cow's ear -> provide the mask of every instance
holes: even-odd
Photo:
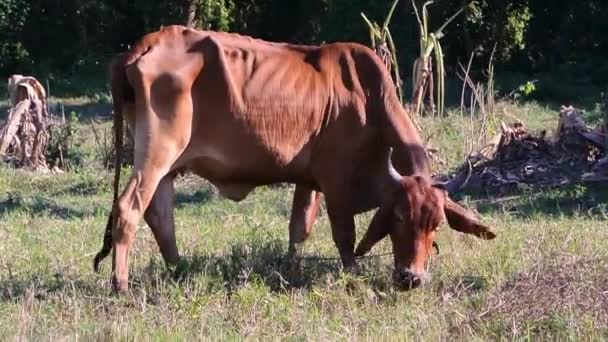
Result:
[[[482,225],[479,221],[471,212],[454,202],[446,196],[446,199],[444,207],[444,212],[450,227],[454,230],[473,235],[486,240],[490,240],[495,238],[497,235],[484,225]]]

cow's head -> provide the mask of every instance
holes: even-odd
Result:
[[[392,189],[374,216],[366,233],[356,249],[356,255],[361,256],[368,252],[378,241],[389,235],[392,242],[395,268],[393,274],[393,278],[397,286],[404,288],[418,287],[428,276],[425,271],[425,263],[433,249],[436,232],[440,225],[446,221],[452,229],[465,233],[472,234],[483,239],[493,239],[496,235],[477,220],[473,214],[450,199],[446,192],[440,184],[433,184],[428,177],[420,176],[401,176],[392,166],[389,153],[388,162],[389,173],[393,184]]]

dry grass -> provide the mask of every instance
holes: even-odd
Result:
[[[589,340],[608,338],[608,332],[598,293],[606,290],[608,194],[597,189],[579,188],[522,194],[509,200],[494,201],[465,197],[459,200],[481,212],[485,222],[497,230],[498,238],[488,243],[444,228],[439,233],[440,254],[432,258],[428,266],[434,278],[427,286],[410,292],[397,292],[390,283],[392,263],[390,255],[362,260],[362,275],[356,276],[341,273],[326,214],[323,209],[305,251],[304,277],[295,283],[285,273],[288,223],[293,187],[262,187],[242,202],[235,203],[219,197],[208,183],[192,177],[178,179],[176,202],[177,241],[184,260],[176,269],[165,269],[150,231],[142,222],[131,255],[132,292],[127,296],[117,297],[109,295],[109,262],[104,263],[101,274],[92,273],[92,257],[98,250],[111,199],[110,175],[95,159],[93,139],[82,139],[80,168],[58,175],[37,175],[0,167],[0,334],[4,339],[117,340],[176,340],[246,338],[255,339],[339,340],[350,339],[468,340],[552,338]],[[423,122],[426,132],[432,135],[442,157],[453,167],[464,153],[462,141],[468,139],[458,130],[468,123],[455,117],[439,121]],[[529,127],[553,126],[551,111],[537,107],[519,107],[518,112]],[[360,236],[371,218],[371,212],[355,218]],[[371,252],[378,255],[390,251],[390,244],[385,241]],[[79,131],[89,135],[86,122]]]
[[[545,264],[536,265],[529,270],[518,274],[501,286],[489,293],[485,309],[481,319],[499,319],[516,331],[520,331],[528,325],[534,325],[551,320],[554,316],[571,315],[577,317],[588,317],[599,325],[608,325],[608,259],[604,256],[594,258],[582,257],[577,255],[559,254],[548,257]]]

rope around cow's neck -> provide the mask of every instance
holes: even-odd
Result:
[[[302,256],[304,257],[300,257],[296,258],[299,260],[316,261],[338,261],[341,259],[338,257],[331,257],[311,256]],[[356,259],[365,259],[381,257],[392,255],[393,255],[393,252],[386,252],[386,253],[370,255],[365,255],[356,257]],[[433,241],[433,248],[435,249],[437,256],[439,253],[439,248],[437,243]]]
[[[297,257],[298,260],[317,261],[339,261],[342,260],[338,257],[333,257],[311,256],[303,256],[301,257]],[[380,257],[388,256],[393,254],[392,252],[388,252],[386,253],[370,255],[358,256],[357,255],[356,259],[364,259]]]

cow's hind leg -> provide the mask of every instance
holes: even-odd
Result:
[[[128,258],[130,249],[134,240],[136,228],[139,221],[151,200],[159,181],[165,175],[153,168],[147,167],[141,169],[135,170],[128,183],[126,188],[119,198],[115,209],[117,213],[115,216],[117,220],[112,233],[113,253],[113,266],[112,283],[114,290],[125,291],[128,289]]]
[[[136,126],[134,170],[126,188],[119,198],[116,209],[117,213],[117,221],[112,232],[113,252],[113,270],[112,283],[115,290],[124,291],[128,290],[128,255],[134,239],[136,226],[150,203],[159,183],[169,172],[172,165],[183,150],[189,137],[187,133],[177,135],[179,139],[163,134],[159,131],[150,132],[145,126]],[[168,132],[183,132],[179,129],[168,128]]]
[[[300,278],[302,271],[301,263],[302,249],[304,243],[311,235],[322,197],[322,193],[314,190],[305,185],[297,184],[295,189],[289,226],[289,244],[288,257],[290,277],[295,281]]]
[[[174,213],[174,176],[170,174],[164,177],[159,183],[150,203],[144,214],[144,218],[151,229],[158,245],[164,260],[169,265],[175,265],[179,260],[179,255],[175,236]]]
[[[305,185],[298,184],[295,189],[289,226],[289,255],[294,257],[299,256],[302,244],[310,237],[322,198],[322,193],[316,191]]]

